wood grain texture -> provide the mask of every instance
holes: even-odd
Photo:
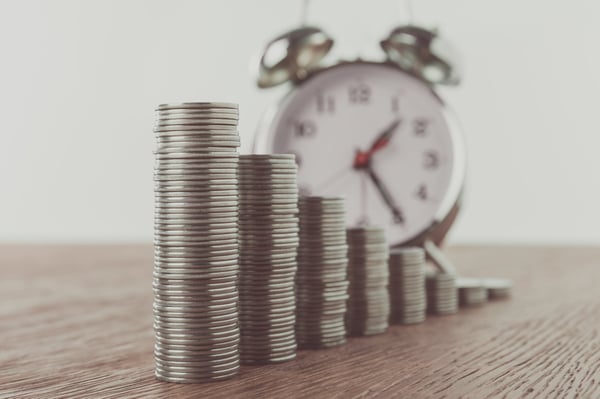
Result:
[[[463,274],[475,276],[503,276],[515,279],[515,295],[512,300],[496,302],[452,316],[430,318],[422,325],[392,327],[384,335],[350,339],[347,345],[335,349],[299,352],[298,360],[279,365],[243,368],[238,378],[229,381],[198,385],[181,385],[158,382],[153,376],[151,309],[152,250],[150,246],[1,246],[0,251],[0,397],[33,398],[152,397],[331,398],[407,397],[414,398],[459,398],[511,397],[540,398],[600,398],[600,248],[463,247],[450,249],[450,254]]]

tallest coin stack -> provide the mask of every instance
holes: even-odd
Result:
[[[237,179],[239,136],[237,131],[238,105],[225,103],[185,103],[160,105],[157,110],[157,122],[154,130],[157,141],[155,173],[155,254],[153,286],[154,290],[155,374],[160,379],[173,382],[203,382],[228,378],[236,374],[239,368],[239,341],[237,276],[238,272],[238,184]]]

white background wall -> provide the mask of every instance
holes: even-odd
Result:
[[[223,100],[240,102],[243,152],[249,151],[254,128],[262,111],[282,94],[283,90],[257,91],[248,61],[269,38],[299,23],[299,0],[199,0],[179,1],[115,0],[0,0],[0,241],[150,241],[152,236],[153,109],[157,103],[188,100]],[[459,47],[465,59],[465,84],[443,93],[462,121],[469,149],[469,170],[466,208],[451,236],[452,242],[565,243],[600,243],[600,99],[600,2],[593,0],[560,1],[556,0],[413,0],[416,22],[438,27]],[[407,21],[397,1],[313,0],[310,22],[323,27],[338,39],[335,57],[379,56],[378,43],[394,25]]]

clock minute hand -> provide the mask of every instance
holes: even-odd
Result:
[[[396,119],[384,130],[378,135],[372,143],[369,149],[366,151],[357,150],[354,160],[353,165],[354,169],[365,169],[370,163],[371,156],[376,152],[387,146],[392,136],[396,131],[401,122],[401,119]]]
[[[370,165],[366,166],[366,170],[370,178],[379,192],[381,196],[384,201],[388,206],[392,212],[395,221],[399,223],[404,223],[404,217],[401,211],[395,204],[393,199],[391,195],[385,186],[374,171]]]

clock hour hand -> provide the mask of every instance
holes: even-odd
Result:
[[[401,122],[401,119],[396,119],[378,135],[372,143],[370,147],[367,151],[362,151],[358,150],[356,153],[353,165],[355,169],[361,169],[366,168],[369,163],[372,155],[376,152],[382,149],[387,146],[391,138],[396,131]]]
[[[404,217],[401,211],[398,206],[396,206],[392,197],[386,187],[379,178],[370,165],[366,166],[366,170],[371,180],[374,184],[381,196],[384,201],[390,209],[394,217],[394,221],[397,223],[404,224]]]
[[[401,119],[396,119],[383,131],[379,134],[373,142],[368,152],[371,154],[385,147],[389,142],[391,138],[396,131],[401,122]]]

